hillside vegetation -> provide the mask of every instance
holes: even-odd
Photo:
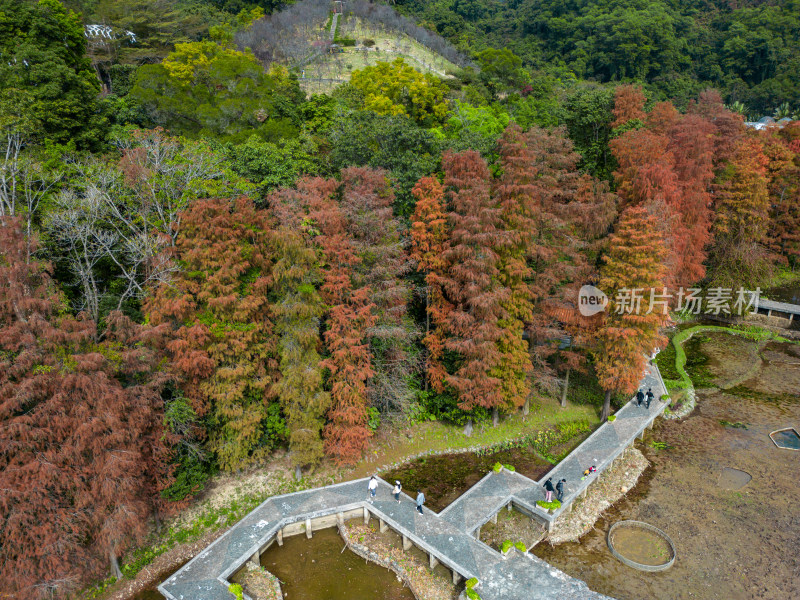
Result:
[[[477,52],[490,47],[509,49],[522,58],[526,66],[562,77],[572,72],[578,78],[600,81],[640,81],[660,97],[674,99],[682,106],[706,86],[720,88],[727,103],[742,102],[750,115],[770,114],[785,102],[794,104],[800,96],[796,74],[800,65],[800,3],[796,0],[785,0],[778,2],[711,0],[599,0],[575,1],[553,0],[523,0],[512,2],[500,0],[398,0],[391,5],[442,35],[463,51]]]

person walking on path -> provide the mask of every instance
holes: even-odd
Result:
[[[422,491],[418,489],[416,500],[416,508],[418,512],[422,515],[424,514],[422,508],[423,505],[425,501],[425,497]]]
[[[378,486],[378,482],[377,478],[373,475],[369,481],[368,488],[369,496],[368,501],[373,504],[375,499]]]
[[[562,478],[556,485],[557,495],[557,499],[560,503],[561,502],[563,501],[564,489],[564,484],[566,483],[566,479]]]
[[[546,502],[551,502],[553,497],[554,487],[552,482],[552,478],[548,478],[544,484],[544,488],[546,493]]]
[[[646,396],[646,408],[649,409],[650,404],[654,397],[654,395],[651,388],[648,388],[648,390]]]
[[[400,495],[402,488],[402,486],[398,480],[396,480],[394,485],[393,492],[394,497],[399,504],[400,502]]]
[[[642,403],[644,399],[644,394],[640,388],[637,392],[636,396],[637,402],[637,406],[641,407]]]

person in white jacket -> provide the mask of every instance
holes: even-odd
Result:
[[[378,482],[377,478],[373,475],[369,480],[368,489],[369,496],[368,497],[368,501],[373,504],[375,499],[378,486]]]
[[[399,481],[400,480],[396,480],[394,485],[393,492],[394,497],[399,504],[400,502],[400,495],[402,488],[402,486]]]

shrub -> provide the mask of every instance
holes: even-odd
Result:
[[[607,418],[608,422],[614,422],[616,420],[616,416],[614,415],[612,415]]]
[[[663,402],[667,402],[670,400],[670,396],[668,394],[664,394],[660,397]]]
[[[505,554],[505,553],[509,551],[513,544],[510,540],[506,540],[501,544],[500,549],[500,551]]]
[[[336,40],[336,43],[346,47],[351,47],[356,45],[356,40],[351,38],[341,38]]]
[[[469,579],[465,582],[465,586],[467,589],[471,589],[475,587],[478,583],[478,579],[473,577]]]
[[[235,596],[236,600],[243,600],[243,587],[239,584],[231,584],[228,589],[229,592]]]
[[[554,500],[550,502],[545,501],[541,500],[537,501],[537,505],[542,508],[548,510],[555,510],[561,507],[561,502],[557,500]]]
[[[470,600],[481,600],[481,598],[479,594],[472,589],[467,589],[466,592],[466,597]]]
[[[520,542],[515,542],[514,545],[520,552],[525,553],[527,552],[527,549],[524,543]]]
[[[500,472],[503,466],[501,463],[497,462],[493,467],[494,472]]]
[[[362,45],[369,48],[375,46],[375,41],[372,39],[365,39],[362,41]]]
[[[504,464],[503,466],[508,470],[512,472],[515,472],[515,467],[509,464]]]

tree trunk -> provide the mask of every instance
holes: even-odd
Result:
[[[522,408],[523,417],[525,417],[529,414],[530,408],[530,399],[526,398]]]
[[[601,415],[601,421],[605,421],[610,414],[610,408],[611,392],[610,390],[605,393],[603,408]]]
[[[492,408],[492,423],[493,427],[497,427],[499,423],[499,412],[497,407]]]
[[[300,465],[296,465],[295,467],[295,471],[294,475],[296,480],[299,481],[302,479],[302,473]]]
[[[429,299],[429,288],[430,287],[426,286],[425,291],[425,301],[426,323],[426,338],[429,334],[430,330]],[[426,346],[425,355],[425,362],[424,385],[424,391],[427,392],[428,390],[429,378],[429,363],[428,365],[429,358],[429,354]]]
[[[471,436],[473,432],[473,423],[472,419],[468,419],[466,424],[465,424],[463,432],[466,437],[471,437]]]
[[[119,564],[118,559],[114,550],[113,549],[109,551],[109,555],[111,571],[111,575],[119,580],[122,576]]]
[[[569,383],[570,369],[568,369],[566,373],[565,381],[564,381],[561,398],[561,407],[564,408],[566,407],[567,399],[567,394]]]

